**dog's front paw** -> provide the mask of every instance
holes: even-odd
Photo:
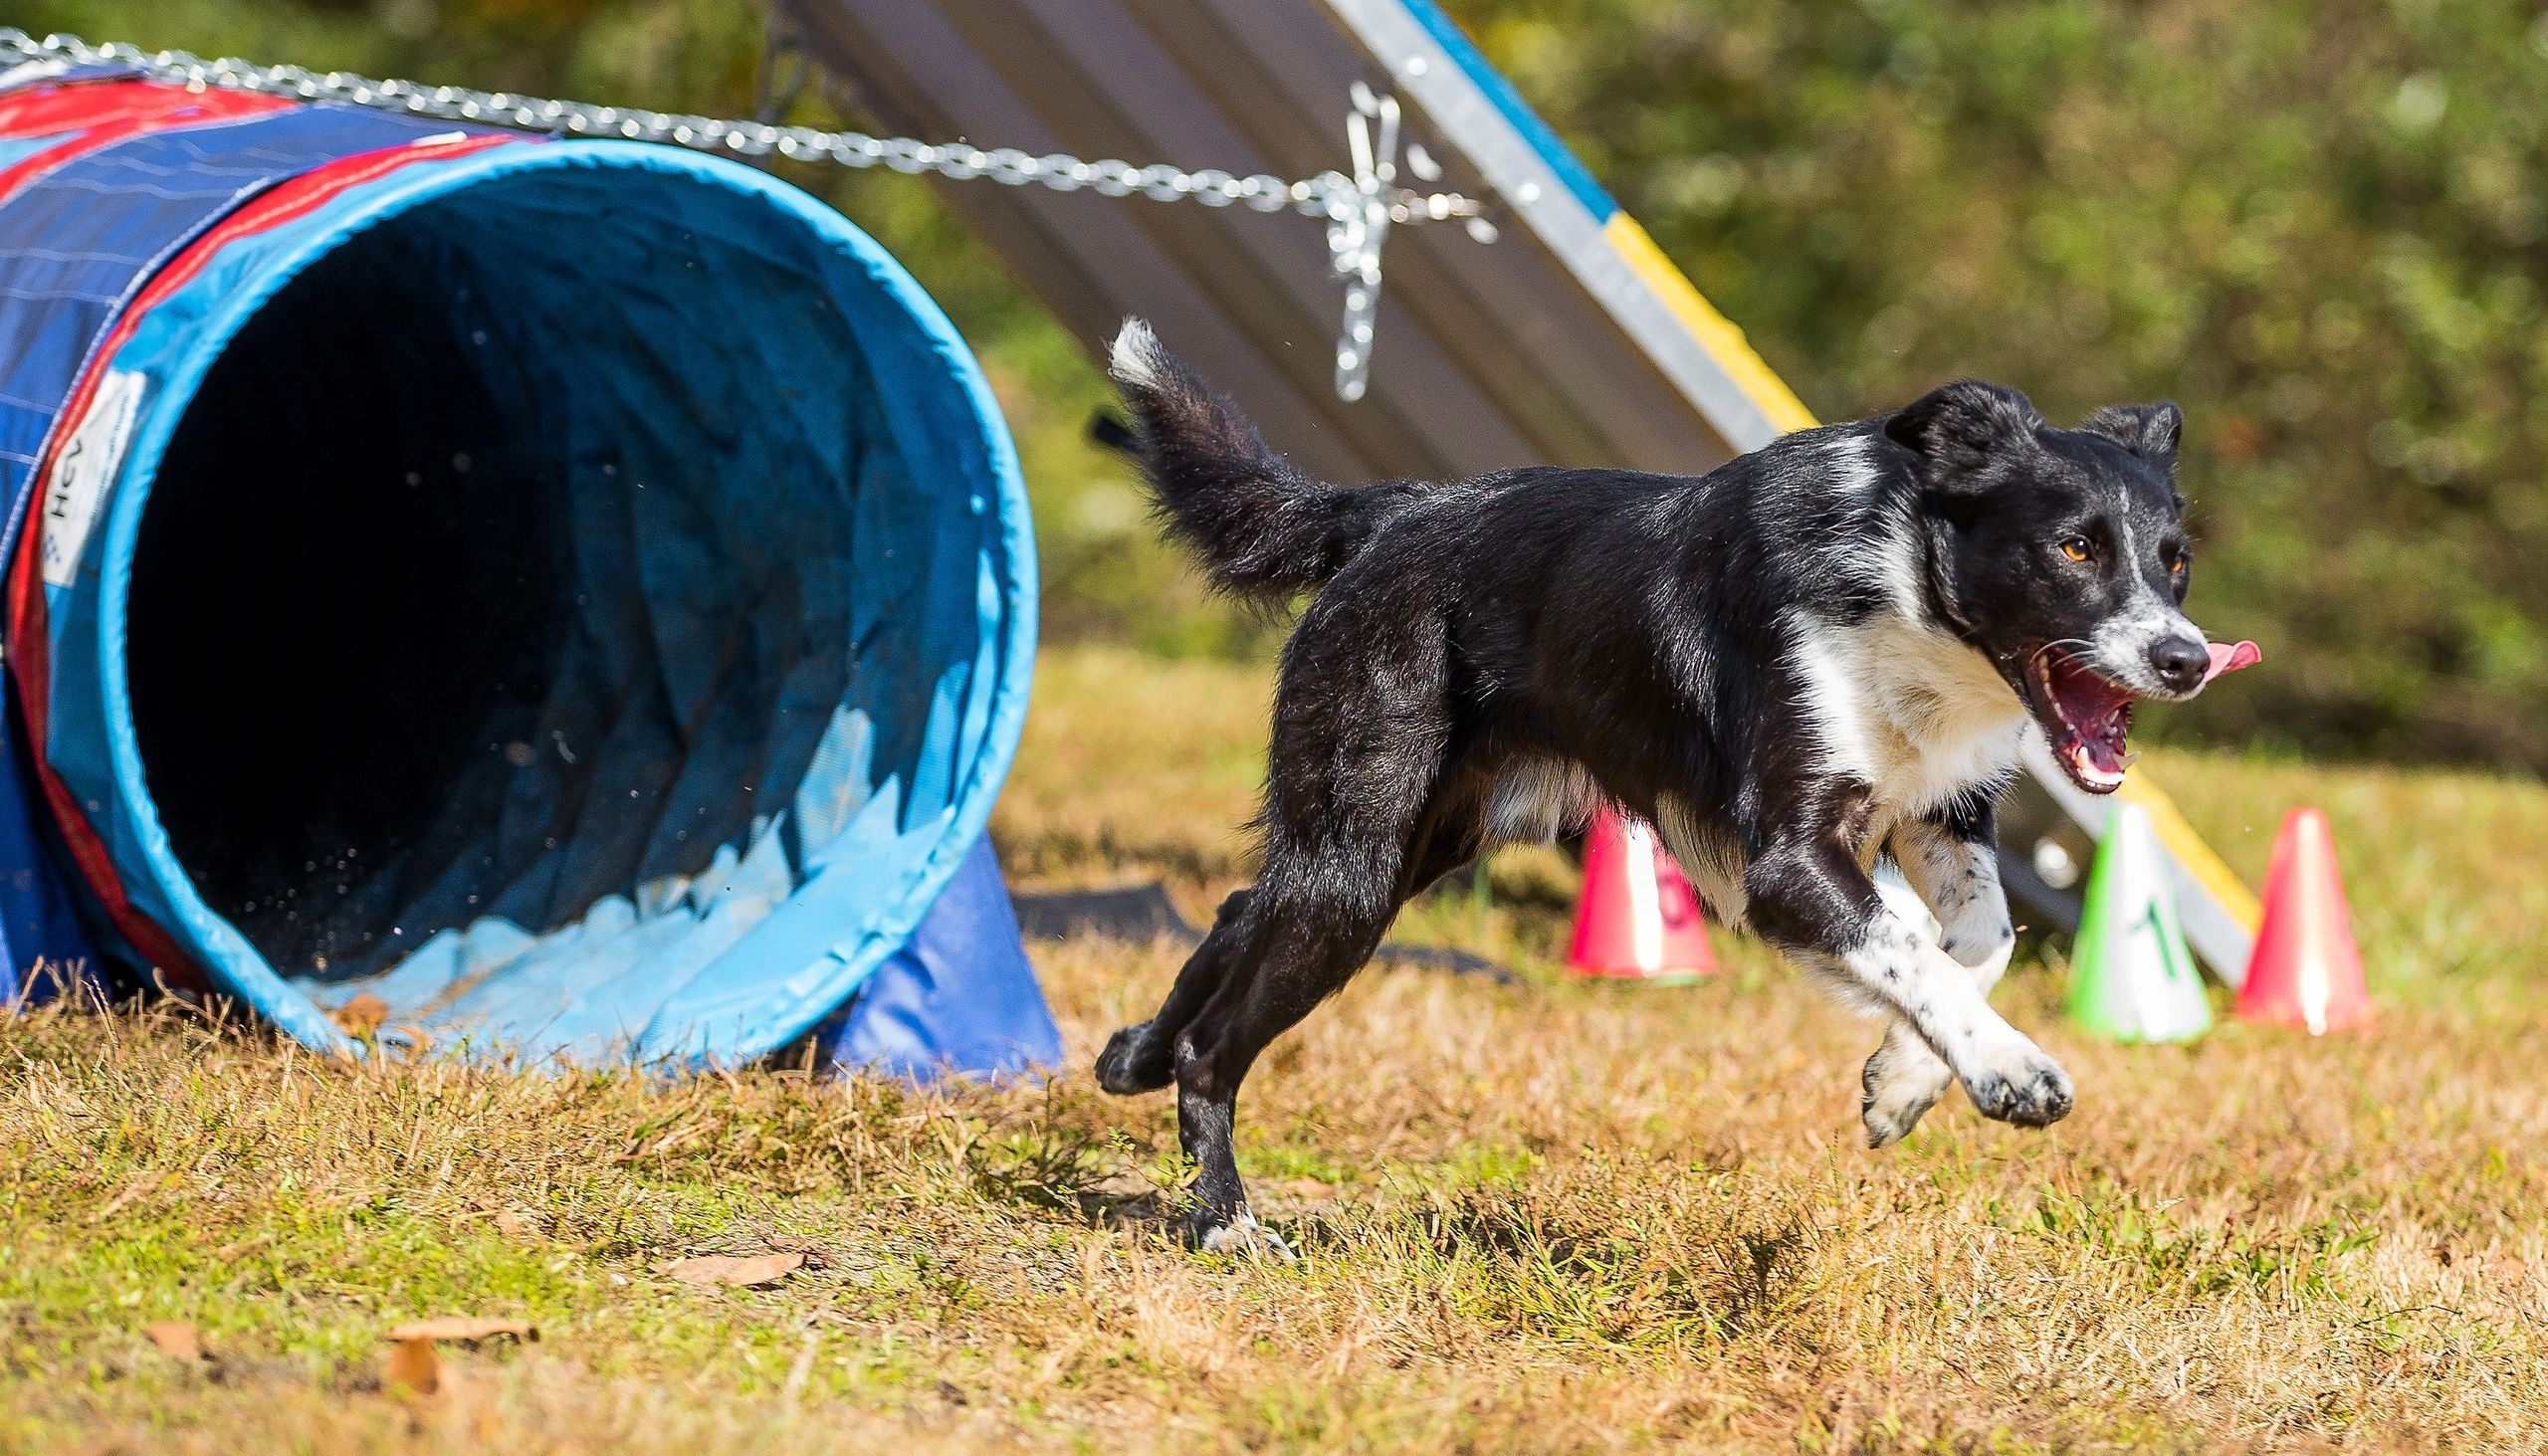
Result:
[[[2063,1119],[2073,1108],[2073,1086],[2064,1069],[2030,1043],[2018,1038],[2014,1044],[1980,1060],[1979,1067],[1961,1078],[1975,1107],[1987,1117],[2021,1127],[2043,1127]]]
[[[1884,1148],[1908,1135],[1954,1080],[1951,1070],[1923,1045],[1904,1042],[1890,1036],[1866,1062],[1862,1075],[1862,1122],[1870,1148]]]
[[[1269,1257],[1286,1264],[1298,1263],[1298,1256],[1281,1236],[1258,1222],[1250,1213],[1243,1211],[1228,1220],[1200,1210],[1193,1215],[1188,1227],[1189,1242],[1200,1251],[1224,1255]]]

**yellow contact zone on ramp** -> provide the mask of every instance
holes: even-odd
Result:
[[[1694,336],[1714,362],[1782,433],[1811,428],[1817,423],[1803,403],[1750,346],[1742,330],[1716,311],[1662,252],[1642,227],[1624,211],[1614,212],[1603,226],[1603,234],[1620,257]]]
[[[2160,844],[2221,908],[2253,936],[2261,924],[2261,910],[2257,898],[2200,837],[2170,798],[2142,772],[2130,775],[2116,792],[2121,800],[2144,807]]]
[[[1739,387],[1761,413],[1783,433],[1810,428],[1818,423],[1794,392],[1757,354],[1741,329],[1712,307],[1630,215],[1619,210],[1603,226],[1603,233],[1617,254],[1700,344],[1721,371]],[[2143,774],[2135,774],[2119,789],[2119,797],[2146,809],[2159,842],[2220,907],[2252,935],[2261,921],[2257,898],[2204,842],[2167,795]]]

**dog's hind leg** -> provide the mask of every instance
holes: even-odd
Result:
[[[1197,1167],[1189,1234],[1199,1247],[1219,1252],[1258,1247],[1288,1257],[1289,1249],[1251,1216],[1234,1155],[1234,1109],[1238,1087],[1263,1049],[1349,981],[1368,961],[1404,900],[1476,856],[1484,843],[1482,814],[1473,797],[1452,805],[1427,806],[1414,832],[1381,840],[1330,841],[1304,853],[1272,857],[1234,931],[1255,953],[1236,963],[1248,968],[1226,979],[1202,1010],[1175,1038],[1180,1141]]]
[[[1987,802],[1975,809],[1954,809],[1896,826],[1889,838],[1896,865],[1941,925],[1943,950],[1970,971],[1977,988],[1987,997],[2006,969],[2014,946],[2014,932],[1998,874],[1993,817]],[[1953,1071],[1907,1021],[1891,1019],[1883,1043],[1867,1061],[1862,1076],[1862,1119],[1870,1146],[1882,1147],[1905,1136],[1954,1081]]]
[[[1102,1089],[1114,1095],[1133,1095],[1165,1088],[1174,1082],[1176,1036],[1228,980],[1245,976],[1253,961],[1248,941],[1239,927],[1256,891],[1251,888],[1232,892],[1219,907],[1213,928],[1187,958],[1169,992],[1152,1018],[1114,1031],[1096,1062],[1096,1077]],[[1464,833],[1446,830],[1434,839],[1416,867],[1416,891],[1474,858],[1485,846],[1477,815],[1470,811],[1461,822]]]
[[[1289,1247],[1253,1219],[1234,1156],[1234,1116],[1238,1087],[1263,1048],[1351,978],[1379,944],[1392,910],[1380,898],[1336,894],[1329,867],[1313,865],[1298,874],[1270,867],[1241,923],[1253,963],[1247,973],[1227,979],[1201,1012],[1175,1035],[1175,1074],[1180,1144],[1196,1169],[1187,1234],[1196,1247],[1215,1252],[1240,1252],[1254,1247],[1289,1258]]]
[[[1114,1031],[1097,1062],[1096,1077],[1103,1090],[1120,1096],[1160,1090],[1175,1081],[1175,1037],[1243,961],[1246,948],[1238,928],[1253,892],[1243,888],[1230,894],[1220,907],[1211,930],[1188,957],[1163,1004],[1151,1019]]]
[[[1138,1084],[1159,1036],[1171,1038],[1181,1144],[1196,1166],[1189,1235],[1206,1249],[1283,1248],[1251,1218],[1231,1140],[1238,1087],[1262,1049],[1355,975],[1375,950],[1418,873],[1441,873],[1476,851],[1484,797],[1459,763],[1465,753],[1454,709],[1449,631],[1435,600],[1439,582],[1365,554],[1314,599],[1287,647],[1273,715],[1263,813],[1263,867],[1256,884],[1216,925],[1210,954],[1199,954],[1147,1031],[1128,1032],[1114,1062],[1127,1084]]]

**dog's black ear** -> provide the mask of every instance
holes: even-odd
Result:
[[[2027,439],[2044,423],[2027,398],[2016,389],[1967,379],[1944,386],[1912,402],[1888,418],[1884,428],[1888,438],[1945,469],[1932,480],[1978,472],[1994,459]]]
[[[2162,467],[2172,467],[2176,459],[2183,426],[2183,414],[2175,403],[2166,402],[2101,407],[2081,424],[2081,431],[2101,436]]]

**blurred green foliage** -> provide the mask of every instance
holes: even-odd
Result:
[[[2260,738],[2345,754],[2470,759],[2548,771],[2548,19],[2508,0],[2175,0],[1979,4],[1964,0],[1450,0],[1449,8],[1666,249],[1825,418],[1873,413],[1959,374],[2018,384],[2056,421],[2114,400],[2173,396],[2190,414],[2185,476],[2204,545],[2195,614],[2218,635],[2257,637],[2269,666],[2152,727],[2213,739]],[[439,81],[731,114],[751,108],[762,38],[751,0],[6,0],[0,15],[24,27]],[[1126,471],[1084,437],[1106,390],[1076,348],[910,178],[782,169],[840,206],[904,259],[981,350],[1025,451],[1046,566],[1050,629],[1188,653],[1259,653],[1272,629],[1213,602],[1151,537]],[[833,107],[809,95],[791,116],[820,123]]]

